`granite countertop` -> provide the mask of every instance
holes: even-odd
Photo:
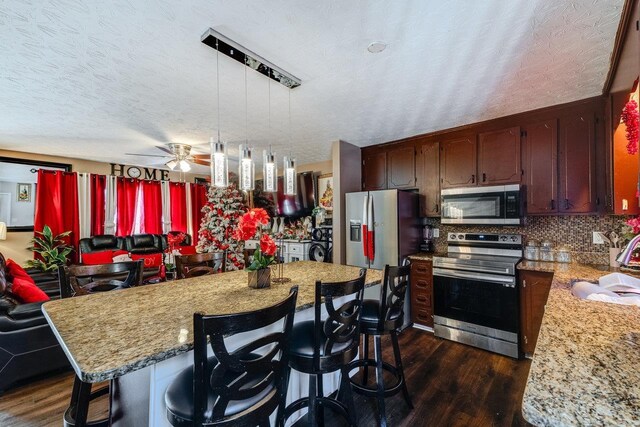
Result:
[[[247,271],[239,271],[200,277],[47,302],[43,306],[43,311],[47,319],[79,378],[86,382],[98,382],[115,378],[191,350],[193,346],[193,313],[224,314],[255,310],[272,305],[284,299],[293,285],[299,285],[297,309],[301,310],[314,304],[315,280],[330,281],[342,281],[356,278],[360,269],[355,267],[307,261],[284,264],[284,276],[293,279],[290,283],[272,285],[266,289],[252,289],[247,286]],[[367,286],[379,283],[382,277],[382,271],[369,269],[366,278]]]
[[[600,276],[619,270],[585,265],[523,261],[518,269],[555,272],[523,399],[523,415],[528,422],[538,426],[635,425],[640,425],[640,370],[637,365],[640,360],[640,308],[633,306],[626,306],[578,299],[571,294],[570,289],[572,283],[583,280],[596,282]]]
[[[406,256],[411,260],[412,260],[432,261],[433,257],[439,257],[446,256],[446,253],[430,252],[419,252],[414,254]]]

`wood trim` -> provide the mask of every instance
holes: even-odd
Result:
[[[612,85],[615,77],[626,38],[629,28],[629,23],[632,17],[632,13],[638,0],[625,0],[623,7],[621,16],[614,43],[613,51],[611,55],[609,68],[603,89],[603,94],[609,94]]]

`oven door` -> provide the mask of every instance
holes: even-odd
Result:
[[[507,276],[434,268],[433,272],[434,280],[434,315],[442,317],[499,330],[518,333],[519,315],[519,305],[518,290],[514,276]]]

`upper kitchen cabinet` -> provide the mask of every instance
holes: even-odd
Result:
[[[416,173],[420,197],[420,210],[422,216],[433,217],[440,217],[440,144],[436,141],[417,143],[416,169]]]
[[[558,122],[556,118],[528,125],[523,128],[524,138],[523,145],[527,209],[527,214],[549,214],[558,212],[557,187],[558,182],[557,163],[557,155],[558,149],[557,144]]]
[[[522,174],[521,155],[521,136],[520,127],[511,127],[511,128],[490,132],[480,133],[478,137],[478,175],[477,179],[480,185],[496,185],[520,183]]]
[[[447,188],[471,186],[477,185],[476,166],[477,147],[474,135],[442,141],[440,145],[440,174],[441,188]]]
[[[387,148],[386,157],[387,189],[401,189],[416,188],[415,159],[416,159],[415,146],[412,144],[405,143]]]
[[[372,147],[362,149],[362,189],[366,191],[375,190],[382,190],[387,188],[387,152],[379,147]]]
[[[559,213],[592,213],[598,210],[597,201],[595,148],[596,150],[596,116],[593,110],[589,109],[559,118],[559,141],[558,160],[559,176],[558,201]]]

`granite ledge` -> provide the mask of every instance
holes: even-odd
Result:
[[[640,370],[636,367],[640,350],[640,308],[633,306],[625,306],[578,299],[570,293],[572,283],[582,280],[597,282],[598,277],[618,270],[607,267],[576,264],[544,263],[525,261],[518,268],[522,270],[546,271],[555,273],[546,308],[523,399],[522,410],[525,419],[534,425],[542,426],[623,425],[640,425]]]

